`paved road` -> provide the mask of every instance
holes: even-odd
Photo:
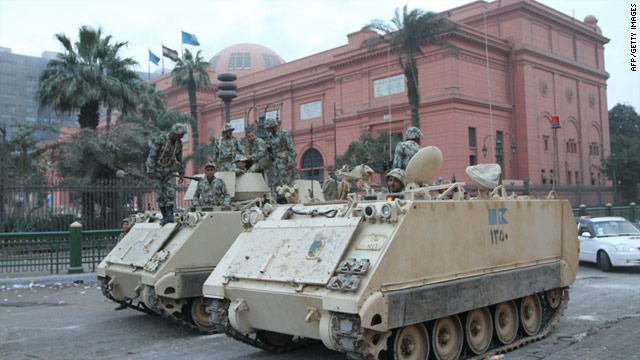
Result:
[[[56,279],[36,280],[32,285],[16,285],[16,281],[0,280],[0,359],[60,359],[166,359],[187,357],[191,360],[256,359],[274,360],[278,359],[345,360],[344,355],[326,349],[321,344],[286,354],[274,355],[237,342],[223,335],[202,336],[172,324],[159,317],[147,315],[131,310],[113,311],[115,304],[103,297],[96,282],[77,284],[56,284]],[[506,354],[506,360],[565,360],[640,359],[640,269],[623,270],[605,274],[591,265],[581,265],[576,282],[571,289],[571,299],[565,316],[547,338]]]

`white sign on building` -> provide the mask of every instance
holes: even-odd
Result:
[[[244,118],[239,118],[237,119],[230,120],[231,125],[235,126],[234,127],[233,134],[245,132],[245,127]]]
[[[387,78],[385,78],[374,81],[374,97],[386,96],[399,93],[403,93],[405,90],[405,84],[404,75],[402,74]]]
[[[300,105],[300,119],[305,120],[320,117],[322,116],[322,101],[321,100],[313,102]]]

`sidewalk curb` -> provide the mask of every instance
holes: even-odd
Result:
[[[37,284],[53,285],[54,284],[71,284],[75,282],[81,282],[85,283],[97,281],[97,276],[95,272],[90,273],[70,274],[59,275],[36,276],[30,277],[10,278],[0,279],[0,286],[11,287],[15,285],[28,285],[32,283]]]

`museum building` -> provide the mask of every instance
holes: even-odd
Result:
[[[574,203],[603,203],[612,196],[601,168],[601,161],[610,151],[606,81],[608,77],[604,64],[604,46],[609,40],[603,36],[595,17],[591,15],[580,21],[532,0],[499,0],[491,2],[477,1],[440,13],[459,25],[454,32],[443,35],[440,40],[454,45],[457,51],[425,43],[423,56],[418,57],[420,93],[420,127],[424,135],[422,146],[435,145],[443,151],[443,162],[439,177],[472,183],[464,171],[467,166],[482,163],[498,162],[502,164],[503,178],[510,183],[520,183],[526,178],[534,185],[549,185],[556,174],[558,186],[602,188],[591,193],[585,192],[571,199]],[[237,44],[220,51],[210,61],[211,86],[197,90],[200,141],[219,136],[225,117],[225,106],[217,96],[217,73],[230,72],[237,74],[238,97],[232,101],[230,119],[236,128],[234,136],[243,137],[245,124],[257,121],[259,111],[272,118],[278,111],[282,128],[292,133],[297,152],[297,167],[305,178],[324,179],[336,153],[340,155],[365,132],[403,134],[411,123],[405,78],[397,60],[399,51],[382,45],[372,50],[361,45],[372,33],[357,31],[347,35],[348,41],[345,45],[287,63],[272,50],[256,44]],[[152,80],[158,89],[166,93],[169,107],[185,113],[190,112],[187,91],[171,85],[172,76],[168,74]],[[560,127],[557,131],[557,174],[554,173],[554,135],[551,124],[554,116],[558,116]],[[188,138],[183,148],[190,154],[192,144]]]

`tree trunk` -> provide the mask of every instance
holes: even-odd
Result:
[[[112,112],[112,108],[110,105],[107,109],[106,116],[106,132],[108,133],[110,130],[111,116]]]
[[[196,84],[191,74],[188,87],[189,102],[190,106],[192,135],[193,141],[193,146],[192,150],[195,152],[198,146],[199,137],[198,128],[197,102],[196,91]],[[198,170],[200,164],[198,158],[194,158],[194,171]]]
[[[420,100],[418,77],[418,70],[414,59],[408,58],[404,71],[407,83],[407,94],[410,107],[411,111],[411,125],[414,127],[420,128],[419,110]]]
[[[85,128],[96,129],[98,125],[99,121],[99,105],[100,105],[98,101],[91,101],[80,108],[80,111],[78,115],[78,121],[81,128]]]

